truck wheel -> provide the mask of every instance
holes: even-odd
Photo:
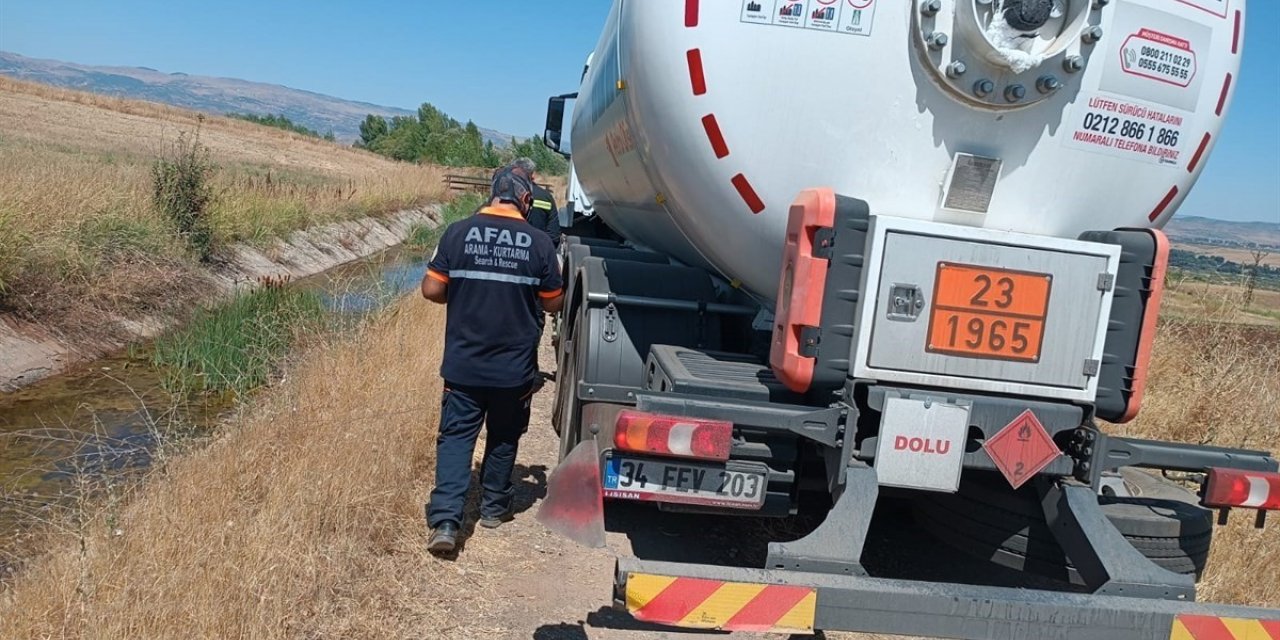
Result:
[[[1033,488],[1012,491],[998,476],[973,474],[973,478],[966,478],[957,494],[930,494],[918,500],[914,508],[920,524],[941,540],[962,551],[1011,568],[1079,584],[1083,583],[1046,524]],[[1121,473],[1132,496],[1104,496],[1099,499],[1104,513],[1132,546],[1159,566],[1176,573],[1201,575],[1210,549],[1213,523],[1213,513],[1195,504],[1195,496],[1171,481],[1139,471],[1126,469]]]

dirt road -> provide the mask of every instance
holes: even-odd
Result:
[[[521,443],[517,468],[517,513],[515,520],[494,531],[475,527],[475,501],[470,505],[463,546],[455,558],[436,560],[452,564],[451,570],[435,571],[436,579],[427,588],[424,605],[451,611],[454,625],[431,629],[426,636],[442,638],[514,638],[544,640],[615,640],[685,638],[785,638],[814,637],[764,634],[685,633],[639,623],[610,607],[614,561],[618,554],[675,560],[732,563],[736,560],[750,561],[763,552],[765,539],[756,528],[771,526],[768,521],[744,523],[731,520],[702,517],[664,515],[662,526],[656,527],[643,521],[657,512],[643,505],[610,505],[606,549],[587,549],[549,532],[533,518],[538,504],[545,494],[547,477],[557,462],[558,439],[550,425],[551,405],[556,393],[552,383],[536,396],[530,430]],[[543,344],[542,367],[548,371],[555,369],[550,344]],[[885,636],[828,634],[815,637],[867,640]]]

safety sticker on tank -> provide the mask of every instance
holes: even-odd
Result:
[[[1109,58],[1104,59],[1105,69],[1100,87],[1104,91],[1155,102],[1178,109],[1195,112],[1200,96],[1205,60],[1200,59],[1210,51],[1212,31],[1208,26],[1138,5],[1126,4],[1117,7],[1114,23],[1109,31],[1116,34],[1108,48]]]
[[[876,6],[882,0],[743,0],[740,18],[741,22],[865,36],[871,36]]]
[[[1177,166],[1193,141],[1188,142],[1185,127],[1191,117],[1190,113],[1112,95],[1098,93],[1082,94],[1070,116],[1069,133],[1064,142],[1069,147],[1155,164]]]

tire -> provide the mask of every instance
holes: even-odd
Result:
[[[1055,539],[1046,523],[1034,490],[1027,488],[1014,492],[998,476],[973,474],[966,478],[958,494],[929,494],[917,500],[914,513],[920,525],[940,540],[967,554],[987,559],[1007,567],[1079,584],[1083,582]],[[1126,486],[1133,495],[1124,497],[1102,496],[1099,500],[1102,510],[1109,520],[1133,547],[1158,566],[1177,573],[1201,576],[1212,544],[1213,512],[1196,505],[1194,495],[1165,479],[1135,470],[1125,469],[1122,474]]]

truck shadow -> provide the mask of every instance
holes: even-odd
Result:
[[[780,518],[729,517],[695,514],[663,513],[661,518],[655,518],[655,507],[641,503],[610,503],[606,511],[606,529],[626,535],[631,547],[631,555],[644,560],[756,568],[767,566],[769,541],[793,541],[803,537],[823,522],[824,513]],[[884,497],[878,503],[861,561],[871,576],[884,578],[1068,591],[1080,591],[1067,583],[1013,570],[960,553],[923,530],[915,521],[908,501]]]
[[[536,629],[532,636],[533,640],[586,640],[590,637],[587,632],[588,628],[646,632],[645,637],[670,637],[662,633],[684,635],[717,636],[724,635],[728,632],[709,630],[680,629],[638,621],[626,614],[606,606],[587,614],[584,620],[580,620],[575,623],[562,623],[546,624]]]
[[[541,625],[532,635],[533,640],[589,640],[588,629],[605,629],[626,631],[645,632],[644,638],[677,638],[701,636],[706,637],[718,637],[728,635],[726,631],[676,628],[637,621],[627,614],[609,607],[603,607],[589,613],[584,620],[580,620],[575,623],[556,623]],[[813,634],[797,634],[789,636],[788,640],[823,640],[827,637],[823,632],[817,631]]]

